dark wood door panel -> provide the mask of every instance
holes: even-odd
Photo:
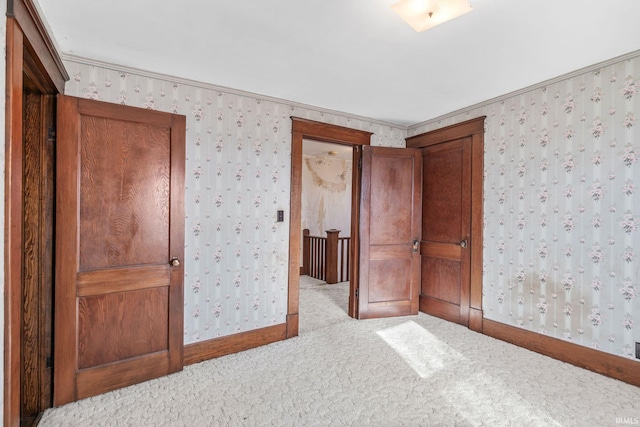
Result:
[[[469,281],[470,255],[468,242],[471,235],[471,137],[464,137],[459,139],[429,146],[422,149],[423,170],[422,192],[423,198],[423,220],[421,249],[422,265],[420,309],[428,313],[454,322],[466,324],[469,316]]]
[[[420,264],[418,251],[414,249],[414,241],[420,240],[420,197],[421,159],[419,150],[376,147],[364,147],[362,159],[362,189],[360,209],[360,249],[358,318],[369,318],[417,314],[419,301]]]
[[[372,156],[372,170],[385,172],[371,175],[371,205],[376,210],[370,218],[370,245],[379,245],[405,244],[414,238],[411,227],[407,227],[407,220],[412,218],[413,180],[413,173],[414,167],[412,157],[400,157],[392,154],[385,156]]]
[[[464,218],[463,202],[464,198],[462,177],[463,173],[463,141],[456,141],[438,146],[434,146],[424,150],[428,155],[423,156],[423,198],[424,202],[422,211],[423,217],[423,240],[427,241],[445,243],[458,243],[460,239],[460,232]]]
[[[374,303],[406,300],[407,296],[411,290],[411,259],[407,257],[403,258],[391,259],[371,260],[369,266],[369,304]]]
[[[139,123],[89,116],[82,120],[81,134],[80,213],[82,220],[80,230],[80,271],[128,265],[163,263],[167,261],[167,251],[169,236],[170,157],[166,143],[170,141],[169,128],[160,128],[144,123]]]
[[[78,369],[80,370],[103,365],[168,349],[168,327],[169,315],[168,311],[169,301],[167,287],[161,287],[78,298]]]
[[[458,261],[425,257],[422,263],[422,282],[421,291],[422,295],[427,295],[433,298],[460,306],[460,278],[460,262]]]
[[[182,369],[183,347],[183,267],[180,262],[170,266],[171,258],[182,260],[184,248],[184,200],[185,118],[171,114],[61,96],[58,101],[58,175],[56,241],[56,321],[54,403],[58,405]]]

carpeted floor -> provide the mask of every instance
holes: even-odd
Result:
[[[584,370],[473,332],[463,327],[426,315],[361,321],[350,319],[346,314],[348,284],[328,285],[304,276],[300,294],[300,337],[185,367],[182,372],[49,410],[43,416],[40,426],[423,426],[610,426],[640,423],[640,388]]]

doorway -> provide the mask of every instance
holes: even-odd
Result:
[[[366,295],[372,279],[363,273],[362,264],[367,268],[369,244],[365,245],[357,238],[352,239],[351,252],[352,265],[361,267],[354,268],[350,283],[349,300],[349,316],[356,318],[369,317],[366,312],[359,312],[363,301],[380,303],[381,311],[371,317],[416,313],[418,309],[415,298],[419,298],[419,310],[445,319],[443,314],[457,312],[456,316],[449,316],[448,320],[456,321],[476,331],[482,332],[482,212],[484,129],[484,116],[406,139],[408,150],[380,147],[382,151],[376,153],[376,147],[362,147],[369,145],[370,133],[293,117],[292,133],[291,199],[287,338],[299,335],[299,282],[301,238],[302,146],[304,138],[354,146],[354,163],[359,165],[353,174],[352,218],[351,236],[359,237],[370,232],[365,220],[375,211],[375,218],[384,217],[389,206],[404,205],[396,200],[395,195],[402,193],[402,182],[409,182],[409,175],[413,176],[413,193],[425,183],[418,180],[422,173],[422,163],[428,166],[432,150],[424,148],[463,139],[468,140],[469,149],[462,155],[467,159],[464,173],[466,182],[464,191],[469,193],[461,216],[465,217],[466,231],[455,243],[457,249],[452,252],[468,258],[462,267],[469,271],[457,275],[456,304],[449,305],[444,311],[440,300],[443,294],[435,295],[425,282],[439,279],[439,272],[429,275],[430,265],[454,261],[451,255],[443,262],[429,260],[430,250],[428,242],[421,242],[421,232],[410,230],[411,239],[395,243],[396,247],[385,252],[381,259],[388,260],[391,252],[405,253],[405,247],[409,247],[412,254],[423,258],[422,266],[408,283],[421,283],[420,295],[414,294],[415,287],[409,284],[401,298],[388,292],[390,288],[384,268],[375,269],[379,283],[383,292],[370,301]],[[374,163],[379,172],[388,177],[377,181],[374,188],[368,172]],[[377,208],[367,205],[367,198],[362,195],[371,193],[383,204]],[[413,157],[422,151],[423,162],[409,161],[407,156]],[[427,190],[422,209],[429,209],[430,196]],[[399,311],[386,310],[387,306],[407,306]],[[406,218],[405,214],[391,215],[391,219]],[[381,156],[377,163],[370,160],[377,156]],[[360,229],[363,218],[366,224]],[[415,169],[409,168],[409,164],[415,165]],[[381,194],[391,195],[384,198]]]
[[[300,287],[300,332],[308,331],[331,324],[348,316],[349,275],[352,269],[349,259],[352,202],[353,146],[303,139],[301,221],[302,225]]]
[[[299,312],[300,302],[299,298],[300,280],[302,228],[302,189],[303,143],[304,139],[347,146],[352,150],[352,157],[353,165],[358,165],[360,160],[362,146],[369,145],[372,133],[304,119],[292,117],[291,187],[288,292],[287,331],[287,338],[297,336],[299,331]],[[352,219],[359,217],[360,174],[357,167],[352,167],[352,184],[350,236],[358,236],[358,221]],[[355,293],[358,286],[358,269],[353,269],[350,275],[348,313],[350,317],[356,317],[358,308]],[[351,239],[349,264],[353,266],[357,263],[358,246],[357,239]]]
[[[54,111],[55,95],[62,92],[68,75],[31,1],[16,0],[7,3],[6,76],[6,96],[5,235],[5,270],[4,413],[5,425],[18,425],[22,418],[24,426],[36,423],[39,412],[51,405],[51,311],[50,300],[53,254],[51,250],[51,238],[53,219],[53,165]]]
[[[21,332],[21,425],[31,425],[42,411],[52,405],[52,348],[53,338],[52,334],[53,312],[52,298],[53,286],[53,255],[54,199],[55,189],[54,176],[55,160],[54,133],[48,130],[54,128],[54,96],[43,94],[25,73],[24,79],[23,114],[23,216],[22,223],[23,231],[22,266],[23,272],[21,290],[22,309]]]

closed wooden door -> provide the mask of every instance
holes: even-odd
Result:
[[[183,293],[184,203],[185,117],[77,98],[59,96],[58,111],[55,283],[54,405],[59,405],[181,370],[183,365]]]
[[[418,248],[420,238],[421,212],[421,201],[420,184],[422,161],[419,150],[364,146],[362,157],[361,199],[360,208],[360,259],[359,263],[358,318],[370,318],[417,314],[420,277],[420,259]]]
[[[422,272],[420,303],[420,311],[464,325],[469,325],[470,277],[471,196],[471,137],[463,138],[430,146],[422,149],[423,180],[422,185],[422,240],[421,244]]]

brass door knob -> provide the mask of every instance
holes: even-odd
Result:
[[[180,260],[177,258],[173,258],[172,260],[171,258],[170,264],[172,267],[176,267],[180,266]]]

